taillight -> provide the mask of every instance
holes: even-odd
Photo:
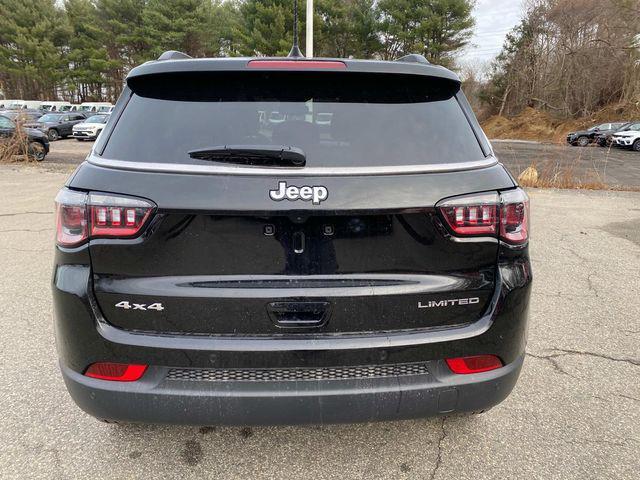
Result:
[[[137,235],[152,212],[154,205],[145,200],[134,198],[90,193],[89,198],[90,234],[90,238],[105,237],[131,237]]]
[[[525,243],[528,239],[529,233],[529,199],[525,192],[520,189],[501,192],[501,198],[500,233],[500,237],[507,242],[517,244]]]
[[[499,236],[501,240],[514,244],[521,244],[528,240],[529,199],[525,192],[520,188],[499,193],[488,193],[463,196],[447,199],[441,202],[437,206],[450,228],[456,236]]]
[[[139,380],[143,375],[147,368],[147,365],[115,363],[111,362],[100,362],[89,365],[84,375],[89,377],[104,380],[127,382]]]
[[[56,198],[57,224],[57,244],[66,247],[74,247],[91,238],[129,238],[138,236],[156,206],[147,200],[137,198],[95,193],[85,193],[62,189]]]
[[[470,356],[446,359],[446,362],[452,372],[458,374],[468,374],[485,372],[503,367],[502,361],[496,355],[477,355],[475,356]]]
[[[88,237],[88,228],[86,212],[86,200],[87,194],[66,189],[62,189],[55,198],[56,208],[56,236],[58,245],[67,247],[77,245],[85,241]]]
[[[446,200],[439,205],[440,210],[451,228],[457,235],[495,235],[497,231],[498,205],[499,200],[497,192],[477,195],[457,197],[452,199]]]

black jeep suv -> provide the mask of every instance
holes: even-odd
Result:
[[[578,146],[585,147],[596,140],[596,136],[606,134],[611,134],[624,125],[624,122],[609,122],[590,127],[590,129],[567,133],[566,142],[573,146]]]
[[[103,420],[200,424],[278,424],[352,422],[483,411],[504,400],[513,388],[523,364],[531,273],[528,251],[529,211],[527,195],[497,160],[452,72],[414,56],[396,62],[312,59],[190,59],[181,54],[167,54],[132,70],[110,121],[88,157],[57,195],[57,241],[53,281],[57,344],[64,380],[73,399],[85,411]]]
[[[73,126],[86,120],[86,115],[82,112],[74,112],[70,113],[48,113],[42,116],[35,122],[25,124],[25,126],[36,129],[38,129],[45,133],[50,141],[55,141],[61,138],[65,138],[72,135]]]

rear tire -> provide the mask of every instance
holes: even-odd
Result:
[[[46,156],[46,150],[43,144],[37,141],[29,142],[27,154],[29,158],[34,160],[40,162],[44,160]]]
[[[47,136],[50,142],[51,141],[55,141],[59,139],[60,137],[59,132],[55,129],[49,129],[47,132]]]
[[[589,142],[589,138],[585,136],[582,136],[578,138],[576,142],[577,146],[584,147],[588,146]]]
[[[632,148],[633,150],[637,152],[640,152],[640,139],[638,139],[633,143]]]

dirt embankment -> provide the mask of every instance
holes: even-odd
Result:
[[[555,143],[564,143],[568,132],[590,127],[598,123],[613,121],[629,121],[640,120],[640,104],[636,105],[615,105],[609,106],[590,116],[577,119],[563,119],[555,117],[549,113],[531,108],[527,108],[517,115],[509,118],[502,116],[494,115],[481,122],[484,130],[488,137],[492,139],[510,139],[531,140]]]

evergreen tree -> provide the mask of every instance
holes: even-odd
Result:
[[[55,0],[1,0],[0,5],[0,88],[6,98],[42,99],[55,97],[57,85],[64,76],[65,66],[63,51],[68,39],[68,30],[64,14],[56,5]]]
[[[71,29],[71,35],[69,41],[69,51],[66,58],[69,64],[67,79],[74,97],[80,102],[90,100],[100,100],[103,95],[103,86],[105,82],[105,74],[112,65],[109,59],[105,45],[106,36],[102,25],[99,20],[96,7],[91,0],[66,0],[65,9],[69,25]]]
[[[224,40],[228,33],[228,26],[221,22],[219,15],[228,15],[232,10],[228,7],[222,5],[219,1],[213,2],[209,0],[149,0],[143,14],[143,20],[145,39],[150,47],[149,52],[155,57],[167,50],[178,50],[195,57],[212,56],[219,56],[223,53],[223,46],[228,44]],[[232,21],[229,17],[225,21]]]
[[[246,0],[240,6],[240,19],[239,27],[236,33],[239,43],[240,53],[247,56],[286,56],[291,49],[293,42],[293,34],[294,0]],[[300,48],[304,53],[304,5],[303,0],[299,0],[299,16]]]
[[[97,0],[96,5],[98,16],[105,33],[106,46],[111,60],[119,60],[123,68],[128,69],[151,58],[148,53],[149,43],[145,38],[143,28],[143,12],[146,6],[147,0]]]
[[[294,0],[63,0],[1,0],[0,5],[0,88],[5,97],[54,99],[59,96],[75,100],[115,100],[121,91],[127,72],[136,65],[156,58],[165,50],[180,50],[194,57],[243,55],[286,56],[292,47]],[[314,27],[316,56],[391,59],[412,52],[422,53],[436,63],[452,64],[452,54],[467,43],[473,24],[471,13],[473,0],[316,0]],[[299,0],[299,27],[301,50],[305,51],[305,1]]]
[[[381,47],[378,31],[379,27],[378,13],[375,7],[375,0],[319,0],[316,4],[316,16],[320,18],[314,22],[315,45],[314,49],[316,56],[321,56],[345,58],[352,56],[356,58],[372,58],[378,53]]]
[[[149,45],[144,35],[142,14],[146,6],[146,0],[95,0],[98,18],[101,27],[104,31],[104,44],[109,60],[109,68],[105,71],[107,97],[111,100],[115,100],[121,91],[126,74],[131,68],[152,58],[149,52]]]
[[[420,53],[424,55],[431,61],[440,65],[451,66],[453,62],[452,55],[467,44],[472,34],[472,29],[475,23],[471,14],[474,2],[470,0],[380,0],[377,5],[381,18],[381,31],[383,44],[382,57],[386,59],[392,59],[410,53]]]

